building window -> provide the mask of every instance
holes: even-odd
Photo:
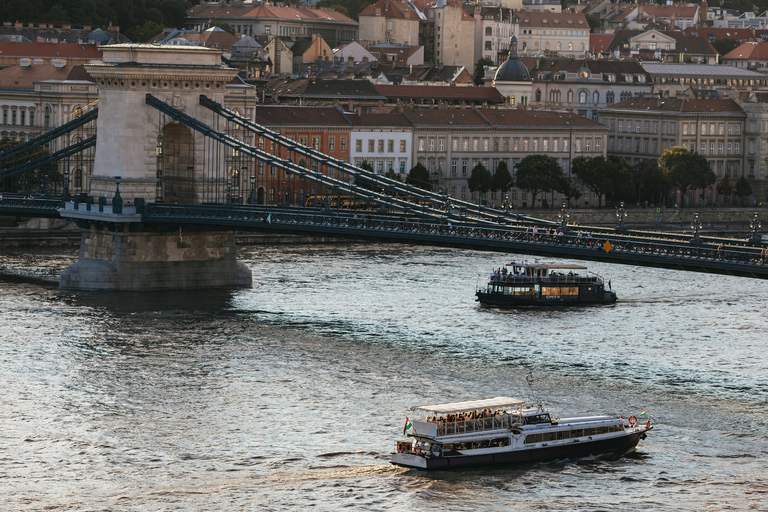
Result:
[[[328,146],[328,150],[331,151],[335,151],[335,137],[329,137]]]
[[[401,153],[405,153],[406,151],[406,142],[407,141],[404,140],[400,141],[400,151]]]
[[[706,142],[702,142],[701,145],[701,149],[700,154],[705,155],[706,153]]]
[[[424,140],[425,139],[420,138],[418,141],[418,150],[419,152],[423,152],[425,147]]]
[[[384,140],[378,140],[378,151],[379,153],[383,153],[384,151]]]
[[[404,160],[401,160],[400,163],[400,172],[401,174],[405,173],[406,163]]]
[[[44,115],[44,127],[48,128],[49,127],[51,126],[51,111],[50,107],[46,106],[45,108]],[[7,111],[4,111],[4,124],[7,124]]]
[[[736,142],[735,144],[734,142],[734,151],[736,155],[740,154],[740,143]],[[740,125],[736,125],[737,127]]]
[[[312,140],[312,148],[315,150],[319,150],[320,148],[320,141],[319,137],[313,137]]]
[[[462,174],[467,174],[468,166],[468,161],[466,160],[462,160]]]
[[[438,142],[438,151],[443,152],[445,149],[445,139],[440,138]]]
[[[618,130],[620,133],[623,132],[624,123],[621,119],[618,123]]]
[[[431,138],[429,140],[429,151],[431,152],[435,150],[435,139]]]
[[[473,138],[473,151],[475,151],[475,152],[479,150],[479,141],[476,137],[474,140]]]
[[[451,163],[451,173],[452,175],[456,175],[457,173],[457,166],[458,168],[457,162],[456,160],[452,160]]]
[[[483,141],[483,151],[487,152],[488,150],[489,152],[489,140],[486,138],[484,138]]]
[[[715,153],[715,143],[713,142],[711,143],[710,144],[710,155],[714,155]]]
[[[388,140],[387,143],[387,150],[389,153],[393,153],[394,151],[394,140]]]
[[[340,151],[345,152],[347,149],[347,141],[346,137],[340,137]]]
[[[452,149],[453,151],[457,151],[458,149],[458,139],[454,137],[452,140]],[[401,151],[403,151],[402,146],[401,147]]]

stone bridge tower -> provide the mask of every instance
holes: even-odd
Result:
[[[220,162],[210,159],[218,156],[204,154],[203,136],[178,123],[173,122],[145,103],[148,93],[193,117],[204,121],[213,117],[210,112],[199,105],[199,97],[202,93],[223,104],[226,85],[238,71],[221,65],[221,51],[200,47],[121,44],[102,47],[103,63],[85,66],[99,87],[99,110],[94,168],[90,183],[91,202],[112,202],[118,182],[121,197],[129,203],[125,206],[98,208],[70,203],[61,210],[62,216],[74,218],[83,230],[79,261],[71,265],[61,273],[60,288],[82,289],[143,290],[201,288],[220,286],[251,286],[251,271],[235,259],[234,233],[175,227],[144,226],[133,205],[137,199],[185,204],[202,203],[202,185],[218,187],[224,184],[206,183],[203,163],[224,166],[223,153]]]

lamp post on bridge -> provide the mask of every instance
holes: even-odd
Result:
[[[119,187],[121,180],[121,176],[116,176],[115,178],[116,190],[112,202],[112,210],[113,214],[122,214],[123,210],[123,201],[120,192]]]
[[[691,243],[696,244],[700,243],[699,232],[700,232],[701,224],[700,217],[699,213],[694,213],[693,218],[691,222],[691,227],[694,231],[693,236]]]
[[[280,206],[285,208],[288,204],[286,200],[287,192],[286,182],[282,181],[281,192],[281,199]]]
[[[65,203],[71,201],[71,196],[69,192],[69,169],[64,170],[64,184],[61,197],[62,203]]]
[[[758,243],[762,242],[762,235],[760,231],[761,227],[761,224],[758,213],[754,213],[753,217],[750,221],[750,229],[753,231],[750,238],[750,242],[754,243]]]
[[[563,201],[561,209],[558,215],[558,218],[560,222],[560,228],[563,233],[568,233],[569,229],[567,224],[570,217],[569,211],[567,207],[567,202]]]
[[[617,231],[626,231],[627,229],[624,224],[624,220],[626,216],[625,203],[622,201],[617,209],[616,216],[618,220],[618,224],[616,228]]]
[[[251,205],[256,203],[255,188],[255,183],[256,177],[252,175],[251,175],[249,179],[250,181],[250,193],[248,199],[248,204],[252,204]]]

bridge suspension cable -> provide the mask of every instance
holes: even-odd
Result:
[[[96,145],[96,135],[78,142],[54,153],[43,156],[31,161],[21,163],[4,169],[0,169],[0,178],[7,178],[27,171],[33,169],[62,160],[88,148],[92,147]]]
[[[404,184],[396,180],[382,176],[353,165],[342,160],[331,157],[315,149],[304,145],[274,131],[268,129],[228,109],[204,95],[200,95],[200,104],[206,108],[245,128],[254,133],[278,144],[289,150],[316,160],[327,166],[349,174],[364,181],[384,188],[393,192],[413,196],[441,205],[445,203],[446,197],[441,194]],[[544,225],[555,225],[552,221],[530,218],[485,207],[454,198],[450,198],[451,203],[482,218],[496,222],[500,218],[517,221],[524,219]]]
[[[442,219],[446,216],[441,211],[395,197],[382,194],[325,175],[318,171],[314,171],[298,165],[287,159],[283,159],[257,148],[226,134],[216,130],[204,123],[186,114],[151,95],[146,94],[146,103],[190,128],[235,149],[251,156],[267,164],[283,169],[289,173],[303,177],[332,189],[359,197],[365,198],[382,206],[391,206],[396,205],[406,213],[434,219]],[[495,222],[480,220],[479,222],[495,225]]]
[[[0,162],[1,162],[20,155],[27,151],[32,150],[38,147],[80,127],[98,118],[98,107],[72,120],[37,137],[12,148],[0,154]]]

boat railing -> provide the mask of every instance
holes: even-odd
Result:
[[[445,421],[437,423],[437,431],[439,436],[445,436],[479,432],[490,430],[506,429],[510,427],[509,419],[499,416],[490,417],[464,420],[460,421]]]
[[[565,275],[547,276],[542,277],[530,276],[503,275],[499,276],[495,275],[491,277],[491,284],[581,284],[586,284],[593,283],[598,284],[603,282],[603,279],[597,276]]]

